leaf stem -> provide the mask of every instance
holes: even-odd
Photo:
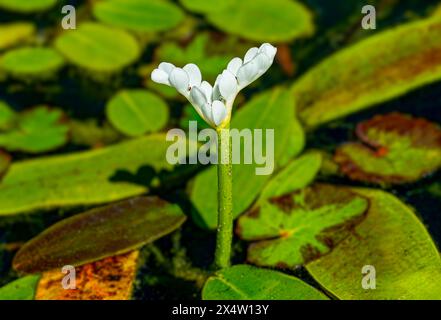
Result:
[[[217,239],[215,257],[215,263],[217,268],[220,269],[230,266],[232,239],[233,228],[232,199],[232,150],[229,124],[224,127],[217,130],[218,140],[218,220]]]

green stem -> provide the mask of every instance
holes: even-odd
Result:
[[[231,251],[233,227],[232,202],[232,150],[229,126],[217,130],[218,140],[218,220],[217,239],[215,257],[215,261],[216,267],[220,269],[228,267],[230,264]]]

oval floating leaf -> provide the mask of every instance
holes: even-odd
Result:
[[[2,56],[0,60],[0,68],[12,75],[18,77],[43,77],[50,76],[61,68],[64,63],[64,59],[55,51],[53,49],[40,47],[26,47],[9,51]]]
[[[291,158],[300,152],[304,144],[304,137],[302,129],[295,116],[295,111],[292,107],[292,102],[288,91],[279,87],[256,96],[233,116],[231,127],[240,130],[245,129],[249,130],[262,129],[265,136],[265,129],[274,129],[274,158],[268,157],[266,161],[266,165],[269,169],[274,165],[275,169],[286,164]],[[233,213],[235,217],[239,215],[251,205],[270,178],[271,174],[263,175],[256,175],[256,168],[261,168],[265,165],[257,165],[254,158],[252,164],[244,164],[243,151],[241,153],[241,164],[233,164]],[[193,185],[190,196],[197,213],[196,219],[202,227],[214,229],[217,224],[217,171],[215,165],[197,175]],[[244,139],[241,139],[240,144],[242,150],[244,149]],[[264,156],[266,147],[264,141],[262,147]],[[254,142],[247,141],[249,146]]]
[[[15,121],[16,115],[16,114],[12,108],[4,102],[0,101],[0,130],[6,130],[12,126],[14,121]]]
[[[18,44],[25,41],[33,36],[35,32],[35,28],[32,23],[22,22],[14,22],[16,23],[0,24],[0,50],[5,49]]]
[[[353,191],[370,199],[370,205],[366,219],[356,226],[355,232],[342,242],[330,253],[307,265],[307,269],[316,280],[328,291],[340,299],[385,299],[390,300],[401,299],[405,300],[420,299],[441,299],[441,262],[439,252],[424,226],[414,214],[411,209],[391,194],[379,190],[357,189]],[[376,273],[376,290],[366,290],[361,286],[362,275],[361,270],[364,265],[374,266]]]
[[[378,104],[402,95],[411,90],[441,79],[441,18],[433,18],[407,24],[375,35],[335,54],[312,69],[293,84],[293,93],[297,101],[301,118],[308,127],[313,127],[338,118]]]
[[[158,182],[157,174],[167,174],[161,171],[171,170],[173,166],[166,161],[166,153],[170,143],[166,142],[166,135],[158,134],[133,140],[97,150],[74,153],[67,155],[59,155],[24,161],[15,162],[11,165],[0,186],[0,216],[25,212],[37,209],[47,209],[55,207],[105,203],[139,195],[147,192],[150,186]]]
[[[21,13],[25,13],[27,14],[35,12],[43,11],[51,8],[56,4],[57,0],[34,0],[30,1],[12,0],[0,0],[0,8]]]
[[[294,160],[273,177],[264,188],[261,192],[258,203],[273,197],[277,197],[306,187],[311,183],[321,167],[322,161],[322,157],[320,153],[316,152],[311,152],[300,157]]]
[[[275,271],[253,267],[248,265],[237,265],[218,272],[215,276],[210,277],[207,281],[202,292],[202,298],[205,300],[327,300],[328,298],[319,291],[300,280],[294,277]]]
[[[208,21],[223,31],[237,35],[250,40],[258,41],[285,42],[301,37],[311,35],[314,29],[312,21],[312,16],[309,10],[302,4],[296,1],[284,0],[274,0],[270,1],[262,0],[244,0],[234,2],[231,6],[225,7],[224,10],[210,12],[207,16]]]
[[[315,186],[279,197],[273,198],[239,218],[237,232],[242,239],[250,241],[256,241],[249,246],[247,260],[257,265],[286,268],[292,268],[304,264],[330,252],[336,245],[346,237],[354,226],[361,221],[368,206],[367,200],[343,188],[326,185],[315,185]]]
[[[160,131],[167,123],[169,114],[167,104],[161,99],[155,95],[145,90],[122,90],[113,97],[108,103],[106,107],[107,117],[114,127],[123,133],[129,136],[138,136],[150,132]]]
[[[236,0],[219,0],[214,4],[211,2],[204,0],[180,0],[180,2],[183,6],[189,10],[199,13],[209,13],[221,11],[226,9],[230,7],[236,3]]]
[[[118,71],[132,63],[139,57],[140,51],[139,46],[134,37],[125,31],[95,23],[82,23],[74,32],[66,31],[58,37],[55,43],[56,48],[70,61],[79,66],[93,71],[104,72],[114,72]]]
[[[68,126],[63,121],[64,115],[60,110],[50,109],[44,106],[39,106],[24,112],[16,116],[14,127],[4,132],[0,131],[0,146],[11,151],[21,151],[35,153],[50,151],[65,144],[68,138]]]
[[[385,115],[380,115],[358,124],[356,134],[366,144],[358,143],[350,143],[340,146],[335,155],[334,159],[340,166],[340,170],[354,180],[383,184],[402,183],[413,182],[441,167],[441,127],[422,118],[415,118],[397,113],[392,113]]]
[[[30,275],[18,279],[0,288],[0,301],[5,300],[33,300],[35,295],[36,287],[40,277],[39,275]]]
[[[36,273],[69,265],[77,266],[134,250],[163,236],[175,230],[185,221],[186,217],[182,212],[178,205],[169,203],[157,197],[138,197],[88,211],[63,220],[51,226],[39,235],[28,242],[18,251],[13,260],[13,269],[27,273]]]
[[[38,284],[35,300],[129,300],[131,296],[134,281],[135,281],[139,251],[137,250],[124,254],[106,258],[92,263],[83,265],[75,268],[75,290],[66,290],[60,285],[66,274],[59,269],[44,272]]]
[[[181,10],[176,6],[168,1],[160,0],[110,0],[98,2],[94,7],[93,12],[96,18],[100,21],[113,26],[141,32],[155,32],[162,31],[174,28],[183,20],[184,16]]]

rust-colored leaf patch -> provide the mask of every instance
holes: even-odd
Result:
[[[130,299],[137,268],[136,269],[139,252],[138,250],[124,254],[106,258],[98,261],[80,266],[75,268],[76,282],[76,289],[64,289],[62,283],[63,278],[68,276],[57,269],[49,271],[43,273],[38,285],[35,300],[126,300]]]
[[[392,113],[384,115],[379,115],[357,125],[356,134],[362,142],[352,142],[340,146],[336,152],[334,159],[339,165],[341,172],[353,180],[382,184],[396,184],[413,182],[437,170],[441,165],[441,127],[422,118],[415,118],[407,115],[396,113]]]
[[[11,162],[11,156],[5,152],[1,150],[0,151],[0,180],[9,167],[9,166]]]

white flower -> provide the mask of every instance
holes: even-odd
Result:
[[[273,62],[277,49],[270,44],[264,43],[259,48],[255,47],[249,49],[245,55],[243,60],[237,57],[232,59],[228,64],[227,68],[218,76],[213,87],[206,81],[202,81],[202,76],[200,70],[196,65],[191,63],[186,65],[182,68],[176,67],[172,63],[163,62],[151,73],[151,79],[155,82],[174,87],[184,96],[188,99],[200,116],[213,127],[219,127],[229,122],[234,101],[239,91],[257,79],[269,69]]]

